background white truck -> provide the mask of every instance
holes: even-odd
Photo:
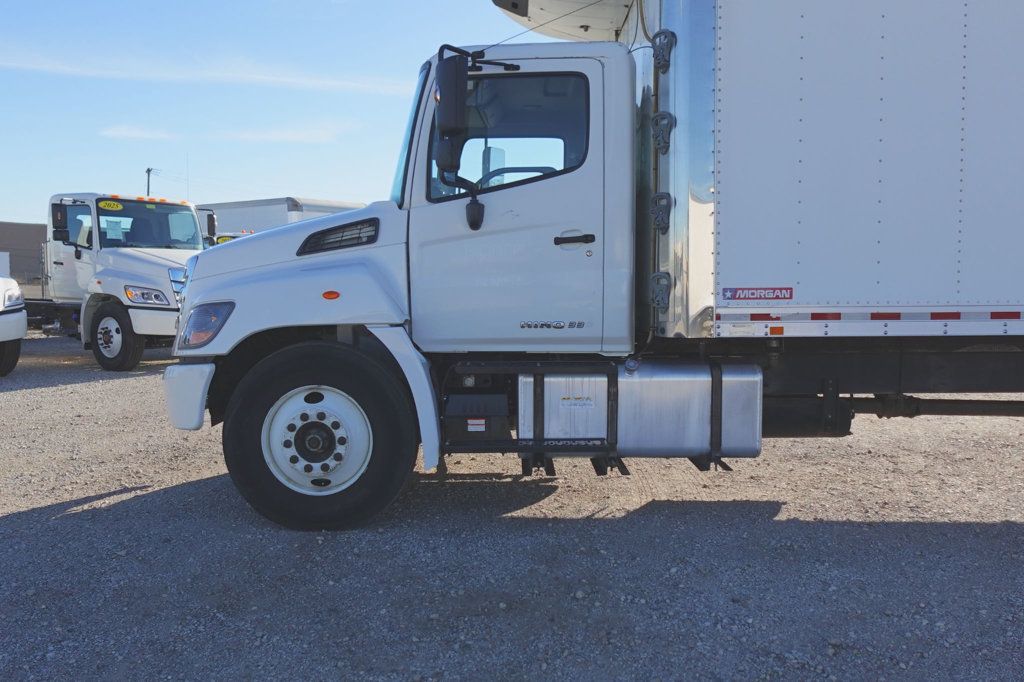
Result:
[[[213,248],[188,262],[175,364],[164,373],[170,417],[178,428],[199,429],[206,410],[222,430],[227,470],[256,510],[298,528],[356,525],[387,505],[403,486],[421,447],[425,470],[440,466],[446,453],[517,453],[527,474],[564,456],[588,456],[599,474],[625,469],[622,457],[685,457],[703,470],[760,453],[762,437],[846,436],[855,412],[897,417],[923,414],[1024,415],[1024,402],[917,398],[912,393],[1024,392],[1024,284],[1017,262],[1024,246],[1017,199],[1024,176],[1024,91],[1014,86],[1022,51],[1024,4],[943,0],[798,2],[788,0],[496,1],[524,25],[580,42],[460,50],[446,45],[423,68],[390,199],[344,215],[318,219]]]
[[[196,206],[199,213],[209,211],[216,214],[217,228],[217,238],[226,237],[234,238],[311,218],[362,208],[364,204],[348,202],[291,197],[274,198],[203,204]]]
[[[21,342],[27,331],[27,320],[22,292],[18,284],[14,279],[7,276],[9,272],[5,268],[0,270],[0,377],[8,376],[16,366],[20,356]]]
[[[43,298],[28,300],[29,315],[34,318],[79,328],[84,346],[91,349],[98,363],[106,370],[130,370],[137,365],[147,344],[157,345],[170,343],[176,333],[177,297],[184,275],[184,262],[204,245],[195,208],[190,203],[150,197],[129,197],[115,194],[73,193],[52,196],[43,259]]]

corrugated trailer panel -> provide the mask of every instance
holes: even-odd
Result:
[[[1018,40],[1024,29],[1024,4],[930,0],[833,2],[732,0],[717,3],[716,98],[716,304],[720,319],[733,320],[744,310],[790,313],[840,313],[823,324],[787,326],[785,335],[900,333],[890,324],[859,324],[876,311],[983,310],[969,307],[1024,304],[1024,285],[1011,265],[1024,240],[1012,202],[1024,176],[1024,139],[1017,131],[1024,95],[1016,83]],[[924,333],[949,333],[948,318]]]

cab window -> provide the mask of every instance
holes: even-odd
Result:
[[[470,78],[466,101],[469,135],[462,152],[459,176],[475,184],[481,193],[544,179],[569,172],[581,166],[586,156],[588,141],[588,82],[582,74],[511,74]],[[432,135],[428,199],[435,201],[464,195],[465,191],[445,184],[439,174],[433,151],[437,145],[436,130]]]
[[[91,208],[87,205],[71,205],[67,207],[67,222],[69,233],[69,242],[78,246],[88,248],[92,247],[92,213]]]

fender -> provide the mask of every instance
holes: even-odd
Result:
[[[179,356],[226,356],[238,343],[260,332],[275,328],[356,324],[369,325],[402,325],[408,319],[404,303],[404,269],[388,267],[391,262],[404,264],[404,244],[366,250],[366,258],[341,260],[329,259],[311,260],[298,268],[293,261],[228,273],[203,279],[189,285],[180,323],[184,325],[192,308],[202,304],[223,301],[233,302],[235,306],[220,332],[208,346],[193,350],[176,350]]]
[[[414,399],[422,444],[424,469],[429,471],[438,467],[440,452],[440,430],[436,396],[430,376],[429,362],[414,346],[405,328],[400,326],[367,325],[367,329],[387,348],[401,368]]]

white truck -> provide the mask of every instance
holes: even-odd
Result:
[[[112,194],[76,193],[53,195],[44,246],[43,299],[28,300],[30,317],[77,327],[85,348],[90,348],[103,370],[128,371],[138,365],[146,345],[170,344],[176,333],[178,294],[183,283],[185,260],[205,246],[195,209],[190,202]]]
[[[13,371],[19,360],[21,348],[21,341],[27,330],[27,319],[22,291],[15,280],[0,273],[0,377],[6,376]]]
[[[787,0],[507,1],[496,2],[525,24],[577,42],[458,49],[446,45],[422,67],[390,199],[343,215],[312,220],[214,248],[188,260],[175,364],[164,372],[171,421],[184,430],[222,422],[226,465],[241,494],[264,515],[289,526],[318,528],[357,525],[387,505],[403,487],[422,445],[423,468],[434,470],[448,453],[516,453],[526,475],[560,457],[589,457],[598,475],[625,468],[623,457],[685,457],[704,470],[760,453],[763,438],[847,436],[856,412],[888,417],[930,414],[1024,415],[1022,401],[916,397],[918,393],[1024,392],[1024,283],[1018,266],[1024,247],[1017,196],[1024,179],[1024,90],[1014,87],[1024,31],[1024,4],[943,0],[796,2]]]
[[[200,212],[209,211],[217,215],[217,237],[218,241],[240,237],[276,227],[312,218],[363,208],[366,204],[327,200],[292,197],[275,198],[203,204],[196,206]]]

